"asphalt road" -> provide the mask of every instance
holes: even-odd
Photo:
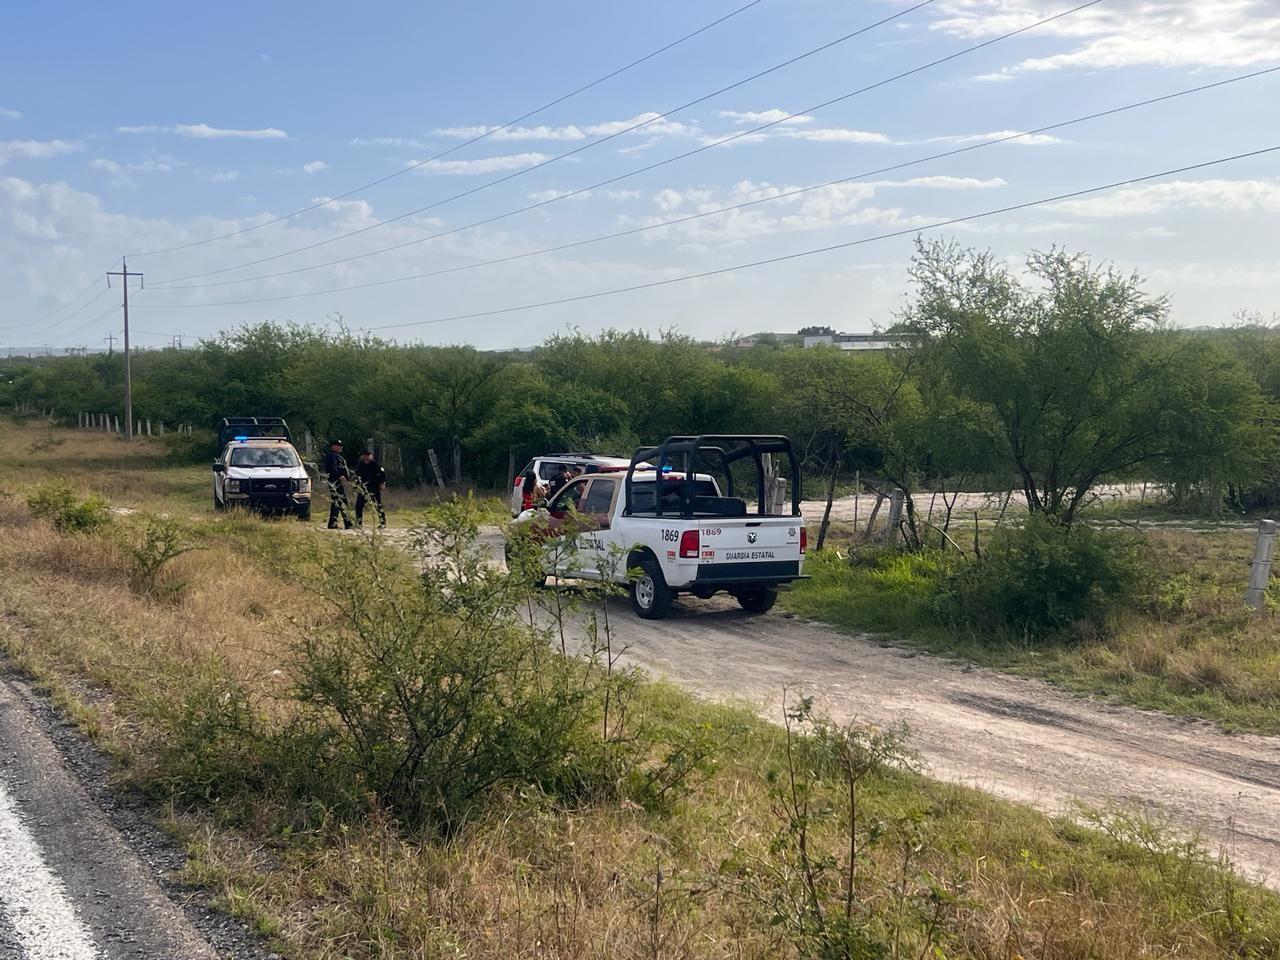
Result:
[[[0,960],[253,960],[269,956],[238,922],[214,912],[193,892],[183,890],[173,877],[183,857],[138,811],[106,790],[105,760],[20,681],[0,671]]]

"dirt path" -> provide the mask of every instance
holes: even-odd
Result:
[[[1280,889],[1280,739],[1225,734],[1210,725],[1073,697],[1039,681],[1016,678],[886,646],[783,616],[747,617],[729,600],[679,603],[669,621],[643,621],[628,612],[616,619],[618,636],[633,663],[713,698],[746,698],[776,720],[783,686],[814,696],[820,708],[835,720],[904,721],[931,774],[1053,812],[1065,810],[1075,798],[1096,805],[1116,802],[1161,814],[1180,827],[1198,831],[1212,844],[1226,847],[1243,874]]]

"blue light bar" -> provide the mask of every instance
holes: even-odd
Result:
[[[233,438],[236,441],[246,441],[250,438],[246,436],[237,436]]]

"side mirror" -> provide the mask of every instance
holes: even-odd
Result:
[[[218,473],[224,473],[227,467],[220,461],[215,461],[212,466],[213,472]]]

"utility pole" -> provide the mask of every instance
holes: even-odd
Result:
[[[123,339],[125,378],[125,438],[130,442],[133,438],[132,395],[128,300],[128,278],[136,275],[144,285],[142,272],[128,272],[126,259],[122,257],[122,269],[118,271],[108,271],[107,276],[110,287],[110,276],[118,276],[121,280],[123,303],[123,318],[124,322]]]
[[[108,344],[108,357],[113,356],[114,341],[117,339],[114,333],[110,333],[102,340]]]

